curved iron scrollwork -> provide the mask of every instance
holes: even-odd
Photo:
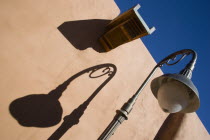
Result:
[[[165,64],[169,66],[174,65],[181,61],[186,55],[187,54],[181,54],[182,56],[176,61],[172,63],[168,63],[172,60],[172,61],[176,60],[176,56],[177,57],[176,55],[174,58],[168,60]]]
[[[187,56],[191,54],[193,55],[193,58],[191,62],[195,63],[194,60],[195,62],[197,58],[197,54],[192,50],[190,49],[186,49],[184,50],[178,51],[168,56],[161,61],[157,64],[157,67],[161,67],[165,64],[169,66],[175,65],[176,64],[186,57]],[[177,61],[176,59],[178,55],[182,55],[181,56]],[[176,61],[172,63],[168,63],[171,61]]]

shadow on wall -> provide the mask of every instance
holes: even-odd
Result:
[[[184,117],[185,114],[181,113],[172,113],[171,115],[170,113],[162,125],[155,137],[154,140],[173,140],[175,137],[183,121]]]
[[[52,140],[57,140],[61,138],[66,131],[74,125],[78,124],[80,119],[84,113],[90,103],[102,88],[112,79],[115,74],[117,70],[116,66],[112,64],[103,64],[94,66],[84,70],[74,75],[68,79],[63,83],[60,85],[55,89],[51,91],[47,94],[34,94],[22,97],[15,100],[10,104],[9,109],[10,112],[13,117],[17,120],[20,125],[30,127],[49,127],[58,124],[61,120],[63,111],[60,103],[59,100],[63,93],[71,82],[78,77],[86,73],[89,73],[89,77],[92,78],[97,78],[106,75],[108,75],[108,77],[93,93],[88,99],[77,108],[73,110],[70,114],[64,117],[64,121],[58,129],[51,135],[49,139]],[[101,71],[101,75],[95,75],[100,73]]]
[[[65,22],[57,28],[75,48],[80,50],[84,50],[88,48],[92,48],[96,51],[101,53],[105,51],[102,45],[100,45],[99,38],[104,34],[106,25],[112,20],[91,19],[93,20],[85,20],[71,21]]]

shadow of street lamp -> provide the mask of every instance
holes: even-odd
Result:
[[[184,49],[171,54],[158,63],[153,69],[146,79],[142,84],[135,94],[122,106],[120,110],[117,110],[117,113],[114,118],[98,139],[99,140],[106,140],[110,138],[114,133],[119,125],[122,124],[123,121],[128,119],[128,116],[132,109],[137,99],[141,92],[148,82],[153,75],[156,70],[164,65],[165,65],[169,66],[174,65],[181,61],[185,56],[192,55],[192,59],[191,60],[179,74],[165,74],[161,76],[154,79],[151,83],[151,90],[154,96],[156,97],[161,108],[164,112],[173,113],[178,113],[176,112],[185,113],[190,113],[196,111],[199,107],[200,105],[199,94],[196,87],[194,85],[191,80],[190,80],[192,76],[192,72],[194,68],[195,62],[196,64],[197,55],[195,51],[188,49]],[[178,55],[182,55],[181,56],[178,60],[173,63],[169,63],[169,61],[171,61],[175,60]]]

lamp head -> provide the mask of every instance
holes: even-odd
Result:
[[[151,89],[153,94],[158,100],[160,106],[164,112],[173,113],[179,112],[184,113],[190,113],[196,111],[199,107],[200,105],[199,94],[197,89],[189,78],[181,74],[166,74],[161,76],[154,79],[151,83]]]

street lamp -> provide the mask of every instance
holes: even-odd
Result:
[[[150,79],[156,70],[164,65],[166,65],[170,66],[176,64],[181,61],[184,57],[191,54],[192,55],[192,59],[191,60],[179,74],[165,74],[161,76],[154,79],[151,83],[151,90],[153,94],[157,99],[160,106],[164,112],[173,113],[179,112],[184,113],[188,113],[196,111],[199,108],[200,104],[199,96],[198,92],[196,88],[190,79],[191,79],[195,63],[196,63],[197,55],[195,51],[188,49],[184,49],[171,54],[158,63],[153,69],[146,79],[142,84],[135,94],[122,106],[120,110],[117,110],[117,113],[112,121],[100,136],[97,140],[107,140],[113,135],[117,128],[123,121],[128,119],[128,116],[132,109],[139,95]],[[169,61],[174,60],[175,60],[178,55],[182,55],[181,56],[178,60],[173,63],[169,63]]]

